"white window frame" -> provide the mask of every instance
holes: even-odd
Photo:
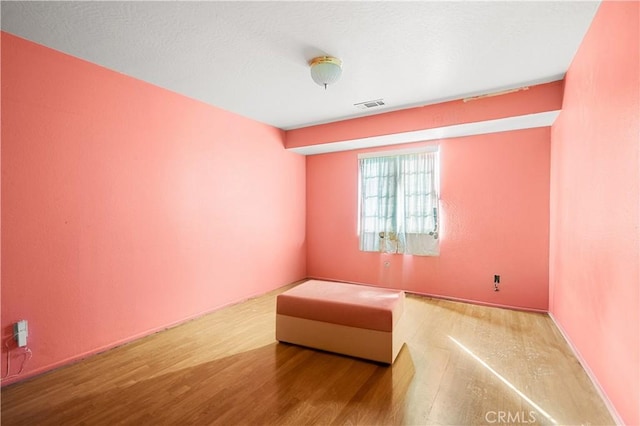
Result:
[[[399,248],[397,240],[395,246],[387,241],[383,244],[382,239],[380,242],[380,252],[414,255],[420,255],[435,256],[439,255],[440,213],[440,166],[439,145],[429,145],[421,147],[383,151],[376,151],[358,154],[358,186],[357,233],[359,237],[362,230],[362,205],[363,201],[362,186],[362,175],[360,167],[360,160],[368,158],[397,157],[410,154],[431,153],[436,153],[436,158],[434,183],[436,194],[436,205],[434,214],[435,230],[427,234],[423,233],[415,234],[405,234],[404,238],[422,238],[428,235],[434,240],[430,242],[429,248],[421,251],[414,252],[407,248]],[[400,209],[396,208],[396,216]],[[366,251],[376,251],[374,250],[363,250]],[[381,235],[381,239],[386,238]]]

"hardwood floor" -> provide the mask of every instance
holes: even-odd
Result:
[[[280,343],[274,340],[275,297],[282,289],[206,316],[2,390],[2,425],[220,424],[225,425],[250,424],[307,424],[388,425],[397,424],[476,425],[480,424],[601,425],[614,423],[585,373],[548,316],[412,296],[408,296],[405,314],[412,318],[407,343],[392,367]]]

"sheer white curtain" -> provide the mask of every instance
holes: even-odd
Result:
[[[437,152],[426,152],[424,153],[404,155],[398,157],[401,172],[400,191],[398,198],[398,238],[405,254],[422,255],[439,255],[438,232],[438,204],[439,198],[437,190],[437,162]]]
[[[388,251],[395,252],[390,238],[383,240],[382,235],[392,235],[396,229],[396,211],[398,183],[398,164],[396,158],[392,157],[361,158],[360,164],[361,203],[360,210],[360,251]]]
[[[438,152],[421,152],[417,153],[392,156],[360,158],[360,250],[410,254],[417,255],[439,255],[438,231]]]

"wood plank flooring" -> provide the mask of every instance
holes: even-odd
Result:
[[[1,414],[2,425],[157,425],[161,424],[200,425],[312,425],[456,425],[503,424],[550,425],[606,425],[614,423],[585,373],[548,316],[408,295],[405,314],[411,317],[407,343],[392,367],[275,342],[275,296],[285,288],[222,310],[46,374],[2,389]]]

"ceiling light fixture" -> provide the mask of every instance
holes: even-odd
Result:
[[[340,78],[342,71],[341,67],[342,63],[340,59],[328,56],[315,57],[310,62],[310,70],[312,79],[319,85],[324,87],[326,91],[327,85],[337,82],[336,81]]]

